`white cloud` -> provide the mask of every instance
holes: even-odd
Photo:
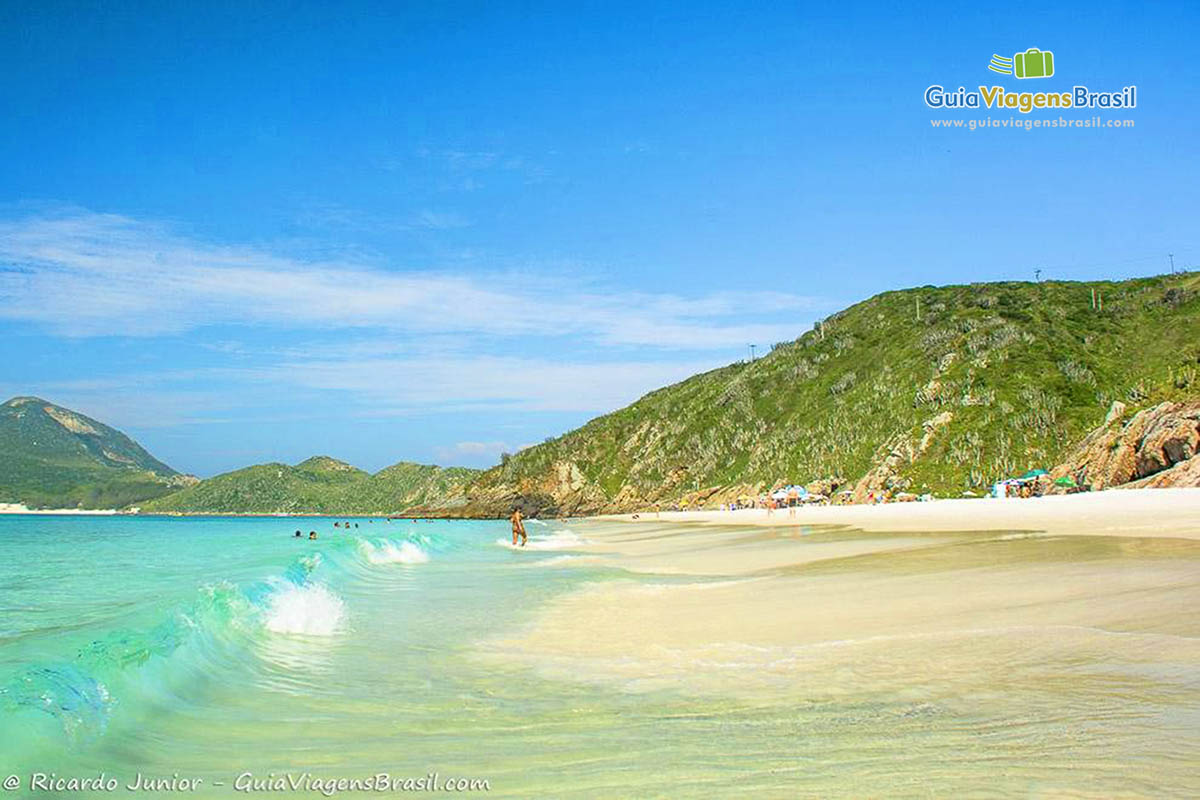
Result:
[[[444,465],[456,465],[480,467],[489,467],[499,463],[504,454],[515,454],[533,445],[533,443],[513,444],[503,441],[461,441],[447,447],[435,447],[433,451],[438,463]]]
[[[728,350],[793,338],[808,327],[825,303],[810,297],[786,293],[726,293],[695,297],[607,291],[552,275],[514,274],[464,274],[430,271],[401,271],[362,261],[303,261],[254,247],[215,245],[180,235],[166,226],[115,215],[78,212],[0,221],[0,317],[39,325],[51,332],[74,337],[109,335],[144,336],[177,333],[209,325],[232,324],[318,330],[363,328],[417,334],[465,334],[492,337],[532,336],[583,339],[597,345],[650,347],[662,350]],[[422,224],[445,227],[456,225],[456,218],[430,214]]]
[[[227,366],[134,371],[30,383],[0,382],[7,395],[34,393],[113,423],[144,428],[253,419],[304,418],[321,413],[320,397],[335,396],[337,406],[353,417],[366,418],[423,416],[432,414],[481,413],[494,411],[604,413],[625,405],[655,389],[721,365],[721,358],[647,361],[611,360],[588,362],[478,354],[455,348],[414,350],[380,339],[340,345],[292,346],[283,349],[236,347],[237,363]],[[287,398],[293,410],[286,412],[278,409],[280,398]]]
[[[446,465],[468,464],[475,465],[490,465],[499,461],[502,453],[513,452],[512,446],[502,441],[462,441],[446,447],[434,447],[434,453],[439,463]]]
[[[490,408],[538,411],[604,412],[626,405],[649,391],[719,365],[713,361],[569,363],[505,357],[460,355],[443,357],[385,358],[337,360],[295,360],[249,372],[255,381],[268,380],[308,389],[344,391],[349,393],[372,409],[372,415],[404,414],[432,409],[442,411]]]
[[[185,236],[167,226],[113,215],[74,212],[0,221],[0,316],[61,336],[155,336],[200,331],[188,341],[205,355],[164,370],[146,362],[146,372],[80,374],[73,380],[13,383],[11,394],[37,393],[121,426],[173,427],[326,414],[321,398],[331,396],[348,417],[397,417],[452,413],[525,412],[600,414],[626,405],[649,391],[726,363],[753,341],[763,347],[806,331],[824,303],[796,294],[731,292],[697,296],[609,290],[560,273],[498,274],[399,271],[362,259],[299,260],[261,247],[216,245]],[[510,441],[465,441],[437,453],[443,463],[495,463],[501,452],[520,449]]]

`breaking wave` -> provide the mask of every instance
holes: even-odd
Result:
[[[496,540],[496,544],[511,549],[522,549],[540,551],[546,551],[568,549],[584,544],[585,540],[568,528],[563,528],[546,535],[530,535],[524,548],[519,545],[514,546],[511,539],[501,538]]]
[[[360,544],[360,550],[366,559],[372,564],[417,564],[429,562],[430,557],[426,551],[412,541],[403,541],[398,544],[390,540],[384,540],[378,543],[363,540]]]
[[[310,576],[323,562],[319,553],[298,557],[281,575],[241,588],[225,580],[199,588],[195,601],[169,611],[162,622],[147,630],[115,630],[81,647],[73,660],[30,665],[0,686],[0,708],[10,712],[38,710],[57,718],[68,741],[74,745],[86,743],[104,733],[116,701],[109,688],[115,683],[138,679],[135,671],[153,659],[178,659],[189,667],[207,669],[253,646],[255,639],[276,634],[318,636],[330,636],[340,631],[346,613],[343,600],[323,585],[312,581]]]
[[[301,585],[282,583],[270,596],[264,615],[264,628],[275,633],[317,636],[329,636],[339,632],[345,613],[345,605],[341,598],[321,584],[314,583]]]

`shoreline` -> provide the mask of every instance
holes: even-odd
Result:
[[[365,514],[360,512],[348,513],[318,512],[156,512],[133,511],[124,509],[32,509],[11,505],[0,504],[0,515],[59,516],[121,516],[147,518],[187,518],[191,517],[210,518],[249,518],[282,519],[294,518],[363,519],[423,520],[436,519],[476,519],[470,518],[423,516],[410,516],[392,513]]]
[[[1132,675],[1144,697],[1153,697],[1163,674],[1200,667],[1200,624],[1190,612],[1200,600],[1200,489],[1115,491],[1023,500],[952,500],[908,504],[807,508],[790,519],[785,511],[689,512],[598,517],[569,523],[582,541],[552,568],[608,568],[619,572],[584,584],[546,604],[519,630],[503,632],[484,646],[491,655],[556,680],[607,685],[634,692],[663,690],[761,703],[792,702],[833,706],[853,697],[869,703],[901,699],[965,715],[979,714],[981,698],[990,698],[986,713],[997,721],[1009,718],[1014,696],[1034,714],[1046,714],[1041,686],[1063,685],[1061,715],[1072,714],[1077,702],[1103,694],[1111,674]]]
[[[31,509],[20,504],[0,504],[0,515],[47,515],[70,516],[104,516],[127,515],[131,512],[125,512],[115,509]]]
[[[929,533],[1018,531],[1050,534],[1200,539],[1200,488],[1161,488],[1119,489],[1022,499],[954,498],[905,503],[799,506],[793,515],[785,508],[769,513],[764,509],[640,512],[591,515],[566,518],[561,522],[602,522],[666,524],[714,527],[791,527],[808,525],[842,527],[877,533]],[[503,519],[499,517],[471,517],[350,512],[151,512],[122,509],[31,509],[18,504],[0,504],[0,515],[57,516],[98,516],[296,519],[417,519],[440,520],[471,519]]]
[[[1157,488],[1149,489],[1121,489],[1034,498],[997,500],[988,498],[954,499],[873,505],[801,506],[792,517],[786,508],[770,514],[764,509],[663,512],[647,512],[634,519],[632,514],[606,515],[589,518],[598,521],[641,523],[671,523],[707,526],[779,527],[811,525],[843,526],[876,533],[1031,531],[1057,535],[1156,537],[1200,539],[1200,488]]]

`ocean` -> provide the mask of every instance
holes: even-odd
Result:
[[[636,624],[637,603],[677,586],[709,592],[727,591],[731,582],[668,574],[638,575],[575,553],[587,524],[530,522],[530,547],[511,549],[507,522],[349,520],[351,528],[334,527],[334,518],[213,518],[5,516],[0,524],[0,771],[21,781],[14,796],[31,796],[30,779],[74,797],[112,797],[150,780],[139,796],[227,797],[284,792],[304,796],[375,796],[450,782],[480,797],[1053,796],[1088,785],[1063,770],[1095,768],[1105,790],[1161,796],[1195,764],[1198,685],[1194,639],[1177,647],[1179,659],[1105,668],[1102,653],[1053,680],[1027,672],[990,672],[975,662],[942,681],[936,640],[875,644],[870,666],[839,655],[780,663],[759,661],[768,650],[742,647],[740,668],[726,655],[690,658],[686,670],[653,630],[639,630],[626,659],[619,646],[602,661],[514,658],[514,646],[552,606],[566,628],[573,622],[563,598],[595,596],[607,622]],[[804,688],[722,692],[721,681],[749,670]],[[658,683],[636,680],[653,662],[675,663]],[[1145,765],[1121,764],[1118,743],[1138,748]],[[899,648],[906,648],[906,674],[884,674]],[[969,661],[977,640],[964,639],[951,654]],[[813,547],[839,544],[839,532],[811,536]],[[780,547],[756,532],[747,547]],[[605,626],[580,607],[579,625]],[[1004,707],[1019,709],[1021,720],[1004,725]],[[677,625],[693,621],[685,595]],[[767,599],[771,576],[753,578]],[[600,604],[609,588],[619,600],[610,609]]]
[[[124,782],[141,775],[205,779],[203,792],[219,797],[242,771],[262,777],[304,773],[350,778],[377,774],[490,779],[495,794],[531,785],[523,766],[539,758],[565,722],[580,713],[619,714],[620,702],[599,712],[568,687],[531,686],[526,676],[479,661],[474,646],[498,629],[514,625],[583,576],[535,566],[572,542],[569,529],[530,524],[534,540],[524,553],[501,545],[508,526],[489,522],[420,522],[354,519],[348,531],[323,518],[223,518],[4,516],[0,523],[0,768],[17,775],[117,776]]]

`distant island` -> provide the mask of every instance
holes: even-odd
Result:
[[[85,509],[134,507],[158,513],[354,513],[468,517],[501,517],[517,505],[534,514],[591,514],[679,506],[699,509],[794,482],[851,500],[902,493],[953,497],[982,493],[998,480],[1043,469],[1096,485],[1200,485],[1200,335],[1200,273],[1190,273],[1116,282],[987,283],[886,292],[824,319],[794,341],[780,342],[761,358],[729,365],[650,393],[633,404],[515,455],[487,471],[401,462],[373,475],[326,456],[296,464],[260,464],[201,481],[174,471],[117,430],[39,398],[17,397],[0,406],[0,503]]]

